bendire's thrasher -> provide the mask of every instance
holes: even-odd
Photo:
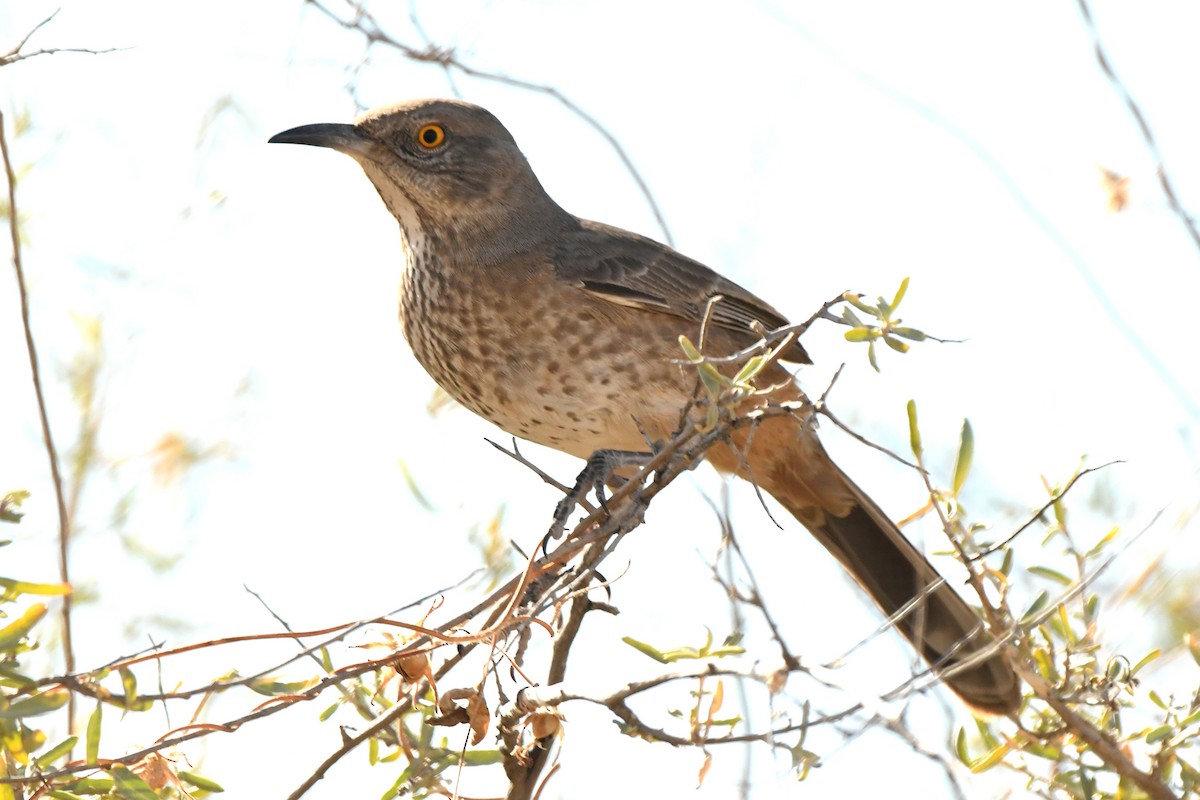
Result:
[[[401,227],[405,255],[400,304],[402,330],[420,363],[453,398],[510,433],[586,459],[597,450],[646,451],[646,440],[637,422],[653,440],[669,438],[694,387],[695,370],[679,366],[679,334],[696,335],[709,298],[720,294],[711,316],[706,350],[714,354],[732,353],[758,340],[752,321],[772,329],[788,324],[784,316],[758,297],[700,264],[649,238],[572,216],[549,198],[507,129],[486,109],[454,100],[420,100],[371,111],[351,124],[311,124],[279,133],[269,141],[330,147],[356,159]],[[979,655],[992,641],[971,609],[887,517],[829,458],[813,431],[809,411],[771,417],[710,449],[707,458],[720,471],[751,476],[829,549],[888,615],[909,610],[895,625],[968,704],[991,713],[1012,713],[1021,701],[1017,677],[1003,654]],[[761,378],[760,385],[776,387],[747,406],[804,399],[786,369],[775,364]],[[796,343],[782,355],[788,361],[808,363],[806,351]]]

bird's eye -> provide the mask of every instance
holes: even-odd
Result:
[[[426,124],[419,129],[417,133],[417,141],[424,149],[434,149],[441,145],[445,140],[446,135],[444,130],[440,125],[434,124]]]

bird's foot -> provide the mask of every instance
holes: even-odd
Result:
[[[653,454],[639,452],[615,450],[600,450],[593,453],[588,459],[585,467],[578,476],[575,485],[556,506],[553,523],[543,543],[561,536],[572,511],[578,503],[584,499],[589,491],[594,490],[601,507],[608,511],[607,498],[604,488],[607,483],[624,480],[616,472],[621,469],[633,467],[639,468],[648,464]]]

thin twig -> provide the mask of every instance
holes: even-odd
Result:
[[[1176,193],[1165,166],[1164,161],[1156,140],[1139,106],[1127,88],[1115,72],[1105,50],[1087,0],[1077,0],[1086,28],[1091,39],[1096,58],[1103,72],[1125,104],[1133,117],[1154,163],[1159,182],[1170,207],[1183,224],[1196,247],[1200,249],[1200,232],[1193,217],[1184,208]]]
[[[30,52],[21,52],[25,46],[36,32],[54,19],[61,9],[57,9],[47,17],[37,24],[22,38],[18,44],[7,52],[0,55],[0,67],[38,56],[60,53],[79,53],[96,55],[119,51],[126,48],[108,48],[99,50],[84,48],[45,48]]]
[[[923,472],[923,468],[917,464],[909,461],[893,451],[866,438],[844,423],[830,411],[826,403],[826,399],[831,392],[845,367],[844,362],[837,370],[827,386],[814,406],[816,412],[826,417],[839,428],[861,444],[876,450],[886,455],[902,464],[919,472]]]
[[[1004,539],[991,545],[968,557],[968,561],[975,561],[986,557],[1008,546],[1022,533],[1038,520],[1052,507],[1066,496],[1079,479],[1090,473],[1124,462],[1120,460],[1114,460],[1101,465],[1084,469],[1075,474],[1063,489],[1059,491],[1039,509],[1031,515],[1027,521]]]
[[[387,728],[404,714],[411,710],[409,704],[401,702],[395,705],[375,720],[371,725],[355,736],[347,737],[341,746],[324,760],[297,789],[288,795],[288,800],[295,800],[303,796],[317,782],[322,779],[335,764],[361,744]]]
[[[0,145],[8,187],[9,225],[12,247],[12,258],[21,306],[21,318],[43,440],[48,459],[54,488],[59,522],[58,542],[59,580],[66,585],[70,585],[69,566],[70,521],[68,517],[58,457],[48,417],[37,352],[31,326],[29,302],[23,268],[16,196],[16,177],[10,155],[5,129],[4,115],[0,111]],[[61,618],[64,660],[64,671],[69,674],[76,672],[71,625],[72,595],[69,591],[62,596]],[[75,695],[71,692],[67,704],[68,730],[73,730],[75,714]]]
[[[318,0],[306,1],[342,27],[359,32],[366,38],[368,45],[381,44],[394,48],[413,61],[435,64],[447,71],[456,69],[468,76],[490,81],[549,96],[589,126],[603,138],[618,157],[645,199],[667,244],[673,246],[674,242],[666,221],[646,182],[617,138],[597,119],[555,87],[475,68],[460,61],[453,49],[440,47],[431,44],[419,49],[406,45],[383,32],[375,18],[360,6],[355,6],[355,18],[344,20]]]
[[[572,487],[562,484],[529,460],[520,452],[516,439],[512,438],[512,449],[510,450],[485,437],[484,441],[532,471],[546,483],[559,490],[564,494],[571,492]],[[585,498],[580,498],[579,503],[590,511],[595,509],[588,505]]]

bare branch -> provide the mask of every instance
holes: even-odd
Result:
[[[617,138],[593,116],[555,87],[473,67],[461,61],[453,49],[430,44],[419,49],[403,43],[384,32],[374,17],[360,5],[350,3],[355,13],[351,19],[343,19],[319,0],[305,0],[343,28],[361,33],[367,41],[368,46],[379,44],[394,48],[410,60],[438,65],[449,74],[453,68],[468,76],[502,84],[548,96],[572,113],[602,137],[616,154],[644,197],[661,231],[666,243],[673,246],[674,242],[666,221],[646,182]]]
[[[1155,164],[1157,177],[1171,209],[1181,221],[1196,247],[1200,250],[1200,233],[1195,220],[1182,205],[1167,172],[1158,144],[1139,105],[1114,70],[1102,42],[1087,0],[1077,0],[1078,5],[1093,45],[1094,52],[1101,69],[1125,104],[1136,123],[1140,133]]]
[[[22,325],[43,440],[50,468],[59,521],[58,543],[59,579],[64,584],[70,585],[68,554],[71,533],[58,457],[48,417],[37,352],[31,325],[28,293],[23,268],[16,196],[16,177],[9,151],[4,116],[0,112],[0,154],[3,160],[8,189],[8,211],[13,263],[20,301]],[[76,670],[71,627],[72,596],[69,592],[62,596],[61,617],[65,673],[71,674]],[[75,695],[71,692],[68,703],[68,725],[74,725]]]
[[[25,46],[36,32],[54,19],[61,9],[57,9],[47,17],[33,27],[21,40],[18,44],[8,51],[0,55],[0,67],[42,55],[51,55],[59,53],[79,53],[96,55],[115,52],[126,48],[89,49],[85,48],[46,48],[28,52],[22,52]]]
[[[1084,469],[1076,473],[1063,489],[1059,491],[1039,509],[1031,515],[1029,519],[1013,532],[1002,540],[987,547],[968,557],[968,560],[973,561],[981,559],[1008,546],[1022,533],[1045,514],[1048,510],[1063,499],[1074,486],[1078,480],[1088,474],[1123,462],[1119,460],[1114,460],[1098,466]]]

